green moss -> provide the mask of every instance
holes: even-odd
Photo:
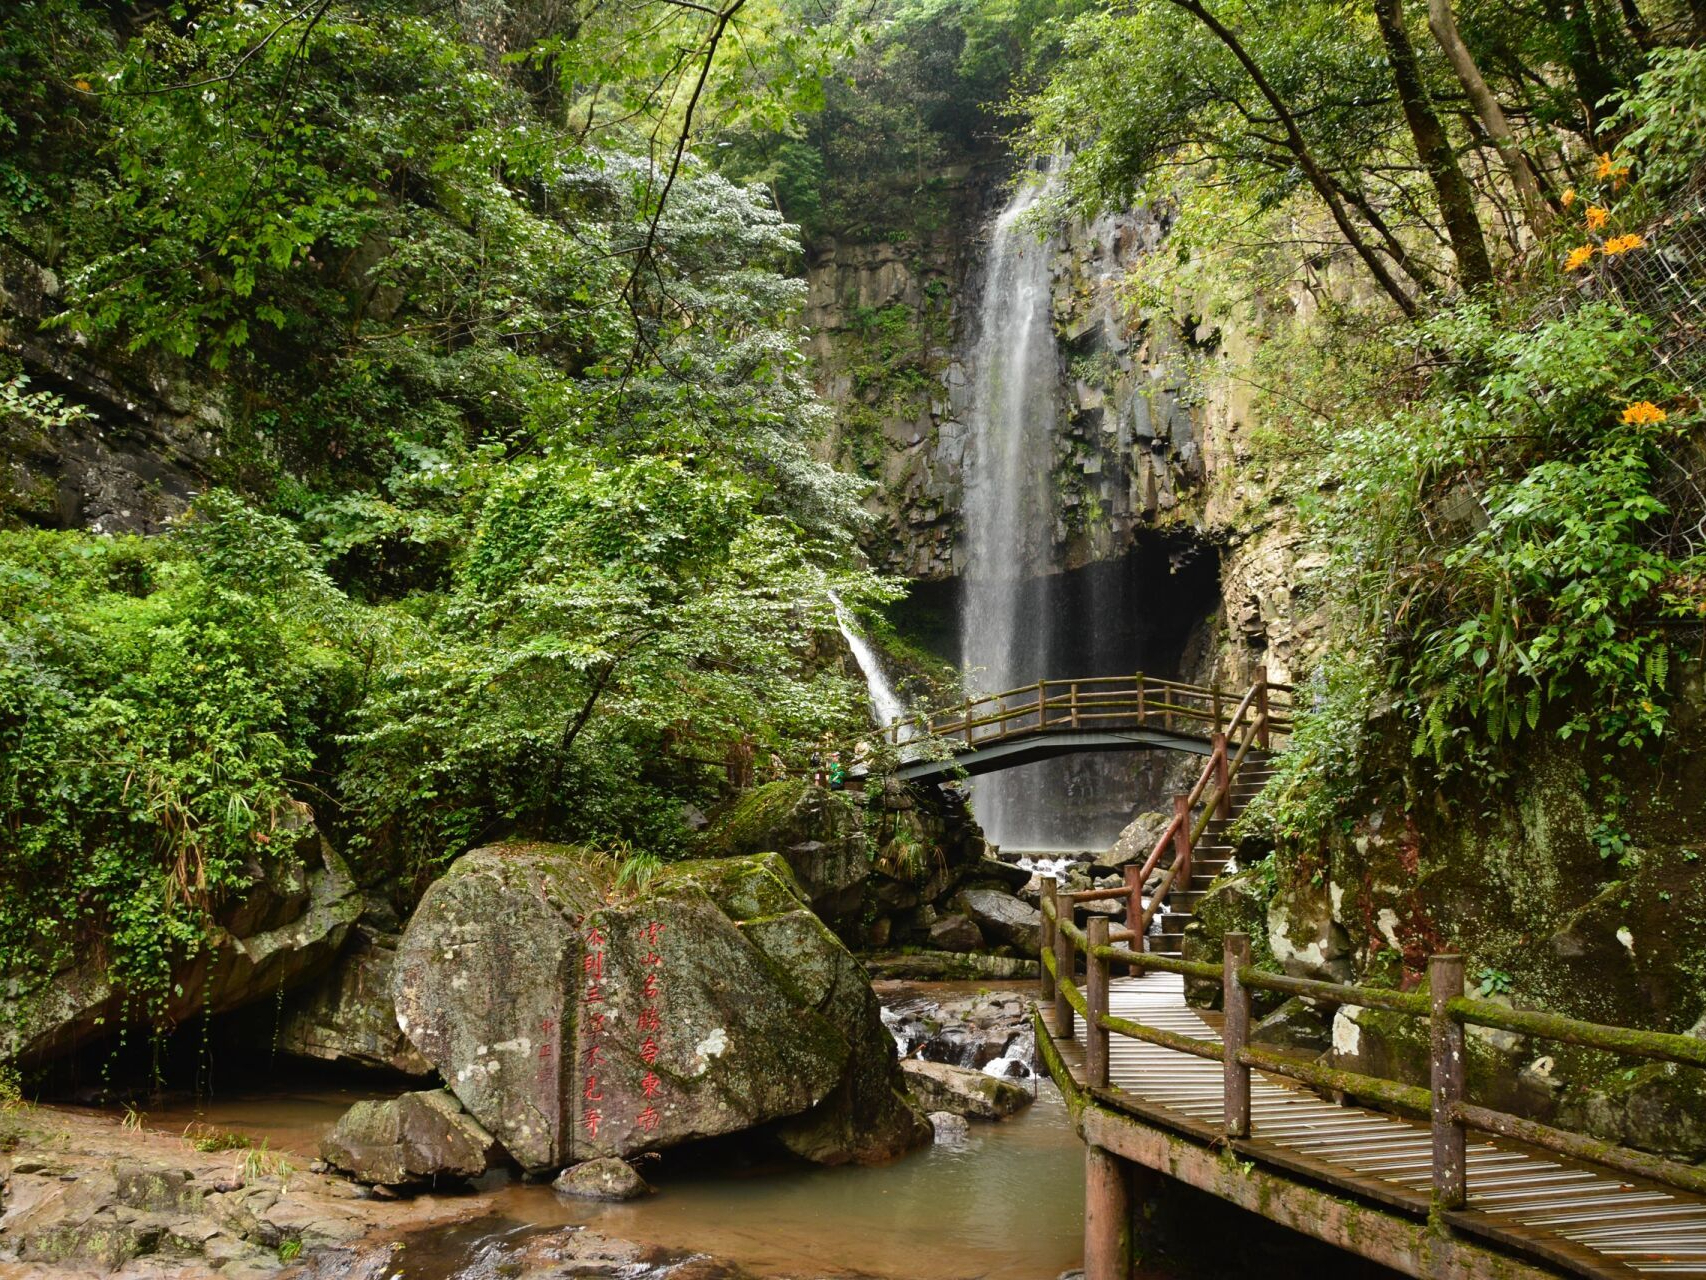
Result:
[[[758,844],[768,840],[780,824],[802,804],[811,788],[810,780],[803,778],[788,778],[764,784],[745,793],[720,815],[705,834],[701,844],[709,851],[733,854],[754,851]]]

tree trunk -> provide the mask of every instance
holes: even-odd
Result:
[[[1460,286],[1469,293],[1492,282],[1492,267],[1476,210],[1474,192],[1465,176],[1444,127],[1431,103],[1404,25],[1401,0],[1375,0],[1376,15],[1389,56],[1394,83],[1419,156],[1431,179],[1456,263]]]
[[[1551,219],[1541,195],[1538,182],[1501,108],[1482,76],[1460,34],[1450,0],[1428,0],[1429,24],[1431,32],[1451,63],[1488,135],[1498,150],[1517,192],[1530,228],[1538,235],[1543,232]]]
[[[1547,17],[1558,29],[1577,94],[1583,110],[1587,140],[1597,147],[1599,143],[1600,104],[1616,92],[1619,86],[1602,59],[1593,25],[1593,15],[1583,0],[1565,0],[1561,3],[1546,4]]]
[[[1175,5],[1193,15],[1224,44],[1238,61],[1275,114],[1285,131],[1287,144],[1307,179],[1325,204],[1342,236],[1363,261],[1378,283],[1407,316],[1414,317],[1419,313],[1417,305],[1390,271],[1378,252],[1368,243],[1354,225],[1329,176],[1309,148],[1293,115],[1236,36],[1217,19],[1197,0],[1171,0]]]

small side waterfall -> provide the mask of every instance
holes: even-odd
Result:
[[[910,712],[888,679],[877,654],[857,626],[849,611],[834,590],[826,592],[834,607],[838,626],[864,676],[873,713],[877,725],[886,731],[896,719],[905,719]],[[905,741],[913,735],[904,725],[901,730],[901,740]]]
[[[1039,240],[1025,217],[1050,188],[1051,179],[1021,184],[992,224],[971,365],[968,412],[970,443],[965,467],[962,656],[969,684],[986,693],[1001,692],[1049,674],[1054,519],[1050,489],[1061,363],[1052,328],[1052,265],[1056,244]],[[974,808],[991,841],[1013,847],[1034,847],[1061,839],[1047,815],[1062,803],[1036,769],[981,780],[976,787]]]

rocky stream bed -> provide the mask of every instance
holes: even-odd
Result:
[[[319,1155],[352,1090],[289,1091],[163,1105],[152,1114],[18,1103],[1,1113],[0,1275],[10,1277],[106,1275],[134,1278],[393,1277],[620,1276],[630,1280],[701,1280],[752,1275],[1054,1275],[1075,1256],[1076,1205],[1062,1206],[1067,1229],[1013,1254],[1001,1228],[1042,1161],[1067,1199],[1075,1198],[1077,1147],[1050,1086],[1033,1112],[1028,984],[992,989],[971,984],[880,984],[880,1018],[898,1049],[909,1094],[930,1116],[935,1143],[923,1152],[875,1166],[815,1170],[773,1143],[768,1149],[727,1136],[636,1162],[655,1194],[621,1205],[567,1196],[505,1160],[476,1176],[365,1182],[337,1173]],[[977,1271],[963,1270],[956,1258],[977,1258]]]

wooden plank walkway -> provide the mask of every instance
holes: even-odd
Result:
[[[1706,1200],[1506,1143],[1471,1140],[1468,1147],[1468,1208],[1445,1215],[1448,1223],[1498,1244],[1518,1248],[1563,1269],[1591,1276],[1676,1275],[1706,1276]],[[1428,1214],[1432,1146],[1428,1127],[1386,1113],[1332,1104],[1308,1092],[1255,1075],[1251,1085],[1252,1137],[1232,1143],[1240,1154],[1425,1219]],[[1222,1144],[1222,1064],[1114,1034],[1110,1039],[1110,1082],[1120,1093],[1097,1093],[1096,1100],[1212,1144]],[[1110,982],[1110,1012],[1126,1019],[1203,1039],[1220,1038],[1184,1001],[1182,977],[1157,972]],[[1084,1020],[1074,1019],[1078,1041],[1084,1042]]]

